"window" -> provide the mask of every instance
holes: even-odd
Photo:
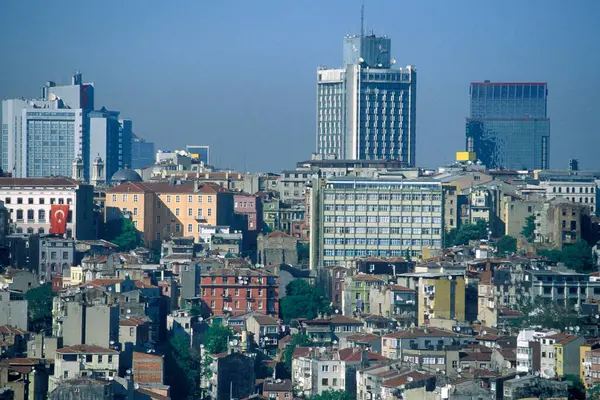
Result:
[[[338,367],[337,365],[333,365],[332,368],[332,372],[338,372]]]
[[[188,216],[191,217],[193,216],[193,210],[192,208],[188,208]]]
[[[11,199],[10,197],[6,197],[5,202],[5,204],[11,204]]]
[[[175,210],[175,214],[176,216],[180,216],[180,208],[176,208]]]
[[[156,219],[156,223],[159,224],[161,223],[161,219],[160,216],[157,216]]]
[[[322,378],[322,386],[328,386],[329,384],[328,378]]]
[[[207,216],[210,216],[208,217],[212,216],[212,209],[208,208],[210,209],[207,209]]]
[[[193,226],[192,224],[188,224],[188,233],[192,233],[193,231]]]
[[[133,215],[136,216],[138,215],[138,209],[139,208],[135,207],[133,209]]]
[[[235,300],[237,301],[234,301],[234,307],[235,309],[239,309],[240,307],[239,300]]]
[[[207,196],[207,201],[208,203],[212,203],[212,196],[210,195]]]
[[[21,197],[17,198],[17,204],[23,204],[23,198],[19,198]]]
[[[213,299],[210,303],[211,308],[215,308],[215,302]]]
[[[181,231],[181,226],[180,224],[176,224],[175,227],[175,232],[178,233]]]
[[[263,309],[263,302],[264,301],[260,300],[258,302],[258,309]]]
[[[138,196],[139,195],[135,194],[133,196],[133,201],[136,202],[138,201]]]
[[[63,252],[62,255],[62,259],[64,260],[68,260],[69,258],[69,253],[67,252]]]
[[[168,195],[166,197],[166,202],[169,203],[171,202],[171,197],[172,196]]]
[[[86,356],[85,354],[85,358],[86,362],[91,363],[93,360],[93,356],[91,354],[87,354]]]
[[[203,209],[199,208],[197,210],[197,216],[198,218],[202,218],[203,216]]]
[[[103,355],[98,355],[98,363],[102,363],[103,361]]]
[[[188,201],[189,203],[193,202],[193,197],[192,195],[188,195]]]
[[[175,199],[176,203],[179,203],[180,201],[180,196],[178,195],[176,195]]]
[[[203,197],[202,195],[198,195],[198,202],[201,203],[203,202]]]
[[[39,210],[38,213],[38,218],[39,222],[41,222],[45,221],[45,210]]]
[[[332,386],[338,386],[337,382],[337,378],[333,378],[332,381]]]
[[[127,194],[123,194],[122,197],[122,201],[125,202],[126,202],[128,197]],[[59,205],[60,203],[60,198],[59,200]]]

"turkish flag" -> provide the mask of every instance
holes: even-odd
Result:
[[[66,234],[66,227],[67,219],[69,211],[69,204],[64,205],[58,204],[51,204],[50,221],[50,233],[57,234]]]

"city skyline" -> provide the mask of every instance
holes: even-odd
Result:
[[[209,3],[172,6],[134,2],[111,7],[98,5],[51,7],[41,3],[34,13],[23,4],[9,3],[0,17],[0,37],[10,37],[17,31],[26,53],[12,47],[13,41],[3,41],[0,45],[7,57],[0,83],[1,99],[37,96],[40,82],[54,80],[61,85],[76,68],[97,85],[96,108],[104,106],[121,111],[121,116],[135,121],[135,133],[156,143],[156,148],[181,148],[190,143],[206,143],[213,148],[214,164],[255,171],[274,171],[293,166],[290,160],[308,159],[314,150],[315,100],[314,69],[321,64],[339,68],[344,35],[359,33],[360,3],[333,2],[313,7],[267,1],[259,4],[238,3],[235,8]],[[592,71],[599,32],[592,19],[600,5],[590,0],[566,9],[557,1],[508,2],[493,6],[467,0],[453,6],[439,2],[400,5],[376,0],[366,2],[365,27],[394,40],[393,56],[400,65],[414,64],[419,70],[417,105],[417,166],[433,166],[453,161],[455,151],[464,149],[464,117],[468,114],[470,81],[545,81],[549,86],[548,114],[552,119],[551,168],[565,168],[569,158],[579,158],[581,168],[600,168],[592,149],[600,145],[594,109],[596,94],[588,89],[600,85],[599,77]],[[72,45],[62,48],[52,45],[54,40],[43,35],[48,26],[40,18],[51,19],[59,12],[73,24],[53,24],[54,37],[71,37]],[[412,15],[398,24],[398,15]],[[76,46],[86,51],[71,51]],[[245,157],[249,151],[257,157]],[[564,70],[578,71],[567,75]]]

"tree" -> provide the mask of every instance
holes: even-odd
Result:
[[[521,317],[510,322],[514,325],[518,327],[522,326],[526,327],[531,326],[541,326],[550,329],[558,329],[562,330],[567,326],[577,326],[579,323],[579,317],[576,311],[573,307],[566,307],[553,302],[547,303],[542,297],[538,296],[532,300],[528,299],[520,302],[518,308],[521,312]]]
[[[554,249],[550,250],[538,250],[537,253],[540,256],[545,257],[552,262],[562,262],[569,268],[581,273],[588,273],[596,269],[595,268],[592,253],[592,248],[584,241],[578,241],[577,243],[565,246],[562,251]]]
[[[522,235],[526,238],[528,242],[532,243],[535,236],[535,215],[531,215],[525,218],[525,224],[521,232]]]
[[[172,394],[172,398],[183,399],[195,399],[199,398],[200,391],[199,389],[201,366],[200,354],[196,349],[190,348],[188,338],[184,335],[176,335],[169,339],[166,357],[166,381],[171,386]]]
[[[312,319],[317,317],[318,313],[329,313],[332,311],[329,302],[321,292],[304,280],[300,279],[295,279],[286,286],[286,296],[281,300],[280,305],[281,316],[286,323],[295,318],[305,318]]]
[[[458,246],[468,244],[472,240],[477,240],[486,239],[488,234],[488,223],[483,220],[478,220],[476,224],[472,224],[468,223],[464,224],[454,232],[450,231],[448,239],[450,239],[453,241],[449,244]]]
[[[233,337],[233,332],[230,327],[214,323],[210,326],[206,333],[204,340],[205,348],[208,353],[213,354],[221,353],[227,351],[229,339]]]
[[[499,255],[503,255],[517,252],[517,239],[511,236],[505,235],[499,239],[496,243],[497,252]]]
[[[288,377],[291,377],[292,370],[292,360],[295,347],[301,347],[310,346],[312,342],[308,336],[304,334],[294,334],[292,338],[291,342],[287,345],[283,353],[283,359],[285,371]]]
[[[36,288],[30,289],[26,294],[26,298],[28,301],[28,323],[30,331],[39,332],[43,330],[50,330],[52,326],[52,309],[53,295],[51,283],[46,283]]]
[[[330,390],[322,392],[320,395],[315,395],[310,397],[309,399],[312,400],[352,400],[352,396],[347,392],[343,390]]]
[[[105,226],[104,239],[109,241],[118,246],[121,250],[128,251],[136,248],[142,243],[140,234],[135,227],[130,218],[119,218],[107,222]]]
[[[586,391],[585,387],[583,383],[578,375],[565,375],[564,380],[571,383],[569,390],[569,399],[578,400],[586,400]]]
[[[588,399],[591,400],[600,400],[600,385],[596,385],[589,389],[588,393]]]
[[[298,260],[301,262],[308,262],[310,257],[310,248],[309,243],[306,243],[298,242],[297,245]]]

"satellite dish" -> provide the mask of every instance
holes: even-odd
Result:
[[[47,97],[49,101],[53,101],[57,99],[57,96],[53,93],[49,93]]]
[[[322,354],[326,351],[326,348],[324,347],[320,347],[319,349],[319,353]]]
[[[141,386],[137,383],[136,384],[135,382],[134,387],[137,391],[140,387]]]
[[[540,374],[540,372],[539,371],[535,371],[534,375],[537,376],[541,375]]]
[[[131,309],[127,309],[126,312],[128,314],[132,313],[131,312]]]
[[[239,343],[240,342],[236,339],[235,339],[232,341],[233,345],[233,346],[237,346]]]
[[[450,274],[448,277],[449,280],[452,280],[452,276]]]
[[[485,330],[483,330],[482,333],[482,335],[487,335],[487,331]]]
[[[461,331],[461,327],[459,326],[457,326],[456,329],[457,332],[460,332]]]
[[[408,378],[407,376],[407,381],[410,382],[412,382],[414,380],[410,375]]]
[[[233,341],[230,341],[229,344],[231,346],[233,346]]]

